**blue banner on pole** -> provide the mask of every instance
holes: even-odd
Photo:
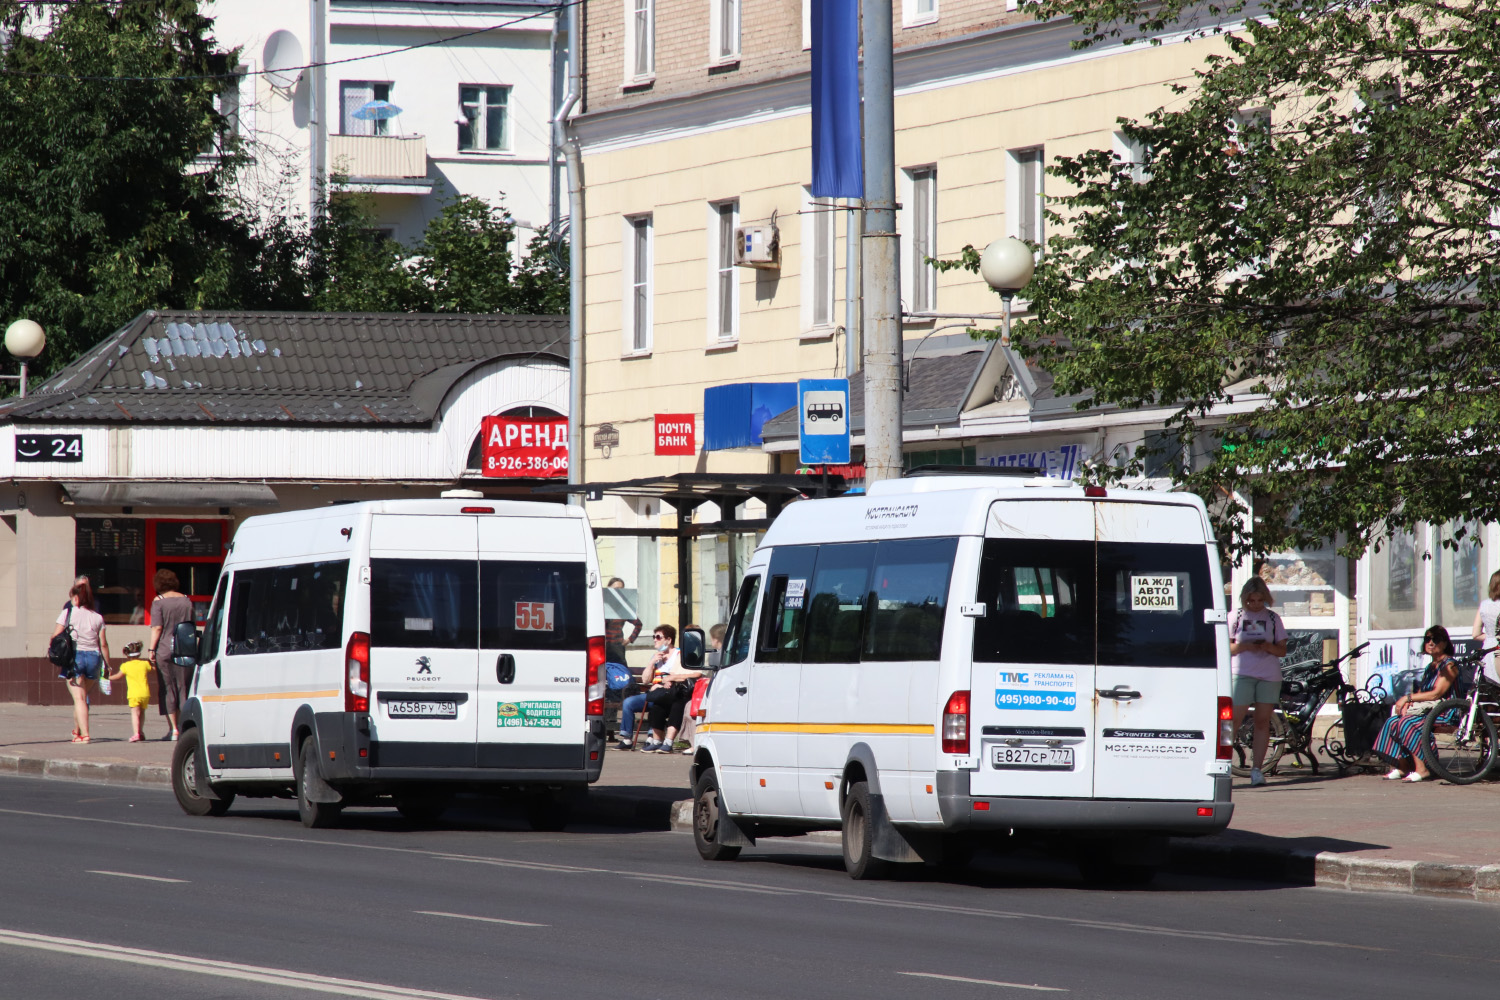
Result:
[[[864,192],[860,106],[859,51],[859,0],[811,0],[811,43],[812,195],[816,198],[863,198]]]

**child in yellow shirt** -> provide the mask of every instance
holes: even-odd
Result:
[[[126,658],[110,676],[111,681],[127,680],[127,701],[131,710],[133,734],[129,739],[130,743],[144,741],[143,727],[144,711],[151,700],[148,677],[152,664],[140,657],[143,643],[133,641],[124,647],[123,654]]]

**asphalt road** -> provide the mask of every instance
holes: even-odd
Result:
[[[915,997],[955,1000],[1038,995],[1041,987],[1085,998],[1405,998],[1416,994],[1493,995],[1500,977],[1494,907],[1480,904],[1164,876],[1152,889],[1126,892],[1086,889],[1067,866],[1037,860],[984,858],[960,879],[917,867],[891,882],[855,883],[844,874],[835,848],[793,840],[771,843],[733,863],[703,864],[686,835],[597,829],[540,835],[493,806],[468,805],[439,827],[415,828],[391,810],[350,810],[343,828],[312,832],[301,827],[289,802],[241,802],[224,818],[189,819],[166,791],[0,777],[0,998],[259,998],[328,995],[382,998],[652,998]]]

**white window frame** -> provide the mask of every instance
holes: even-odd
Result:
[[[623,79],[626,86],[648,83],[655,79],[655,0],[624,0],[625,41],[622,64]],[[638,19],[644,23],[638,28]]]
[[[710,36],[709,65],[724,65],[739,62],[741,54],[741,38],[743,18],[743,0],[708,0],[710,7]]]
[[[1044,145],[1036,145],[1007,151],[1007,181],[1006,185],[1007,211],[1007,236],[1034,241],[1040,248],[1045,246],[1046,229],[1043,211],[1045,194],[1046,158]],[[1024,194],[1023,172],[1031,169],[1031,162],[1035,163],[1035,190]],[[1030,209],[1030,225],[1024,225],[1023,209]],[[1034,161],[1029,157],[1036,153]]]
[[[710,346],[722,346],[737,342],[740,330],[740,302],[739,275],[734,260],[734,231],[740,224],[739,202],[736,198],[724,201],[708,203],[706,219],[707,250],[706,317],[706,336]],[[728,330],[724,328],[724,312],[727,308]],[[727,224],[727,240],[724,232]]]
[[[811,6],[812,0],[801,0],[801,46],[804,51],[810,50],[812,45],[811,14]]]
[[[923,264],[924,258],[937,256],[938,205],[938,172],[935,163],[903,168],[900,175],[901,186],[898,228],[903,235],[902,243],[901,289],[905,312],[934,312],[937,308],[937,272],[933,265]],[[919,226],[921,185],[929,185],[925,224]]]
[[[353,109],[349,108],[351,92],[363,89],[369,95],[366,100],[389,100],[393,84],[388,81],[362,80],[339,80],[339,134],[350,136],[383,136],[389,134],[389,119],[365,121],[350,118]]]
[[[902,24],[903,28],[917,27],[934,23],[939,20],[939,6],[940,0],[902,0]]]
[[[809,186],[802,189],[801,238],[801,326],[804,337],[829,337],[837,328],[837,249],[838,245],[837,224],[842,213],[837,211],[835,199],[814,200]],[[826,290],[828,299],[827,316],[817,316],[816,302],[820,282]],[[820,268],[818,258],[818,244],[820,233],[827,242],[827,257]]]
[[[1136,183],[1142,183],[1150,178],[1149,171],[1145,165],[1145,147],[1138,141],[1132,139],[1122,131],[1114,131],[1113,136],[1114,152],[1123,164],[1128,165],[1130,179]]]
[[[514,88],[505,84],[488,84],[464,83],[459,85],[459,117],[469,122],[471,145],[463,146],[460,138],[456,143],[457,153],[465,155],[493,155],[512,151],[512,119],[510,99]],[[492,90],[503,93],[503,133],[499,144],[495,146],[488,145],[488,114]],[[474,105],[477,114],[471,118],[467,112],[469,105],[463,99],[464,91],[470,89],[478,90],[478,102]]]
[[[652,352],[654,319],[654,220],[650,213],[622,217],[622,278],[623,282],[621,326],[622,330],[622,355],[627,356],[647,356]],[[637,312],[637,295],[643,296],[642,308]]]

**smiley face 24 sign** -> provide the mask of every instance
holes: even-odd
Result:
[[[15,461],[20,462],[38,462],[81,463],[83,459],[83,436],[79,434],[18,434],[15,439]]]

